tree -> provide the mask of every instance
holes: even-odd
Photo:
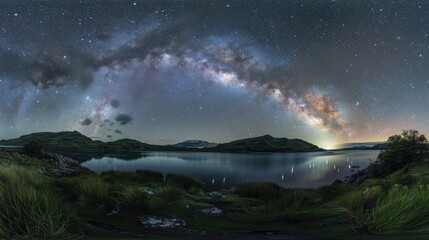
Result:
[[[374,177],[380,177],[385,176],[401,168],[414,161],[419,160],[422,156],[428,152],[428,141],[425,135],[421,134],[415,130],[403,130],[403,133],[400,135],[393,135],[388,138],[389,144],[385,150],[382,150],[378,156],[376,161],[368,167],[368,173]]]

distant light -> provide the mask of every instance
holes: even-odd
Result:
[[[14,13],[14,16],[18,16],[18,13]]]

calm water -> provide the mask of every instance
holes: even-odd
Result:
[[[104,157],[100,159],[92,159],[81,164],[97,173],[110,170],[120,171],[151,170],[166,173],[174,173],[186,175],[202,180],[208,188],[213,189],[226,188],[241,183],[260,181],[266,181],[273,182],[285,187],[296,188],[311,188],[332,183],[336,179],[343,180],[357,170],[367,167],[370,159],[375,160],[379,152],[378,150],[354,150],[350,151],[317,152],[307,153],[234,153],[170,152],[146,152],[139,158],[135,160],[125,160],[115,157]],[[361,168],[352,168],[358,166]]]

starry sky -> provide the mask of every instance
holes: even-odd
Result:
[[[0,0],[0,139],[12,138],[33,132],[75,130],[93,138],[108,141],[127,137],[153,144],[170,144],[189,139],[201,139],[214,142],[224,142],[267,134],[277,137],[300,138],[323,147],[329,147],[343,142],[382,141],[404,129],[416,129],[423,133],[429,133],[429,1],[374,1],[370,0],[306,1],[151,1],[145,0],[125,1],[42,1]]]

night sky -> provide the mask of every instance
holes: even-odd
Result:
[[[33,132],[75,130],[93,138],[108,141],[127,137],[154,144],[170,144],[189,139],[200,139],[216,142],[222,142],[268,134],[278,137],[300,138],[323,147],[329,147],[342,142],[375,141],[385,140],[389,136],[411,128],[429,134],[429,1],[256,1],[40,1],[0,0],[0,139],[12,138]]]

